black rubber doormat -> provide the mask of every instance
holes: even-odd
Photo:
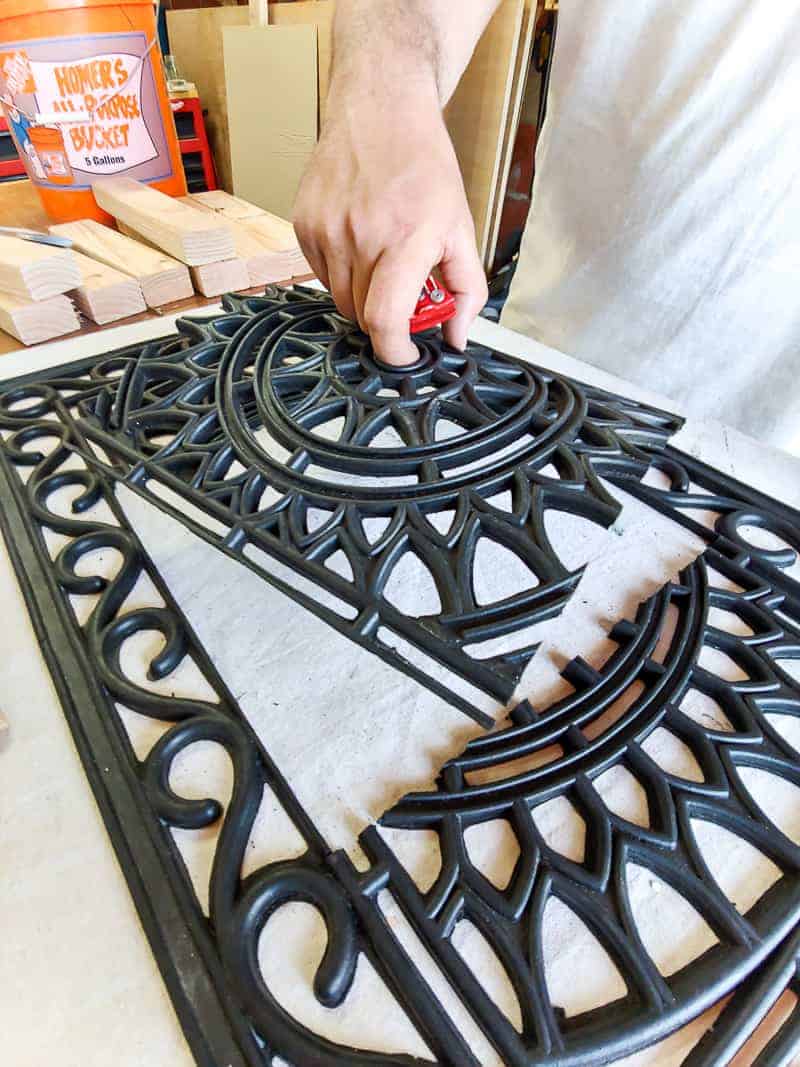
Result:
[[[784,811],[766,810],[754,777],[800,787],[800,757],[783,725],[800,714],[800,586],[790,573],[800,541],[800,515],[668,448],[678,419],[477,346],[462,356],[423,336],[417,367],[400,373],[375,364],[363,339],[318,295],[270,291],[265,298],[227,301],[227,313],[207,322],[185,321],[176,336],[1,387],[0,494],[4,534],[41,644],[95,795],[193,1052],[200,1064],[483,1064],[472,1031],[500,1064],[599,1064],[657,1041],[748,979],[792,931],[800,913],[800,848]],[[608,527],[619,511],[601,475],[681,518],[693,507],[717,515],[713,530],[692,518],[711,545],[706,554],[611,634],[618,649],[600,671],[574,660],[564,672],[575,694],[546,710],[518,704],[508,720],[445,766],[433,793],[411,794],[384,817],[387,831],[436,834],[442,863],[432,884],[420,888],[377,828],[361,835],[367,870],[330,847],[226,687],[117,503],[115,486],[122,481],[224,552],[248,565],[334,628],[488,727],[534,652],[525,631],[561,610],[582,572],[561,562],[547,530],[552,510]],[[329,940],[313,986],[318,1001],[332,1011],[348,1002],[361,960],[367,960],[417,1036],[416,1052],[375,1052],[336,1042],[296,1020],[269,989],[260,966],[259,942],[270,917],[290,901],[310,902],[323,917]],[[572,997],[548,964],[547,915],[555,902],[619,977],[619,993],[602,1006]],[[681,899],[710,933],[707,947],[675,969],[661,959],[630,884],[633,867]],[[173,790],[169,776],[180,755],[200,739],[221,744],[234,762],[234,790],[224,814],[217,800],[186,800]],[[164,681],[190,660],[210,690],[207,700],[170,697],[125,673],[122,648],[136,634],[156,631],[165,639],[149,681]],[[744,843],[771,871],[761,895],[744,905],[711,862],[697,823]],[[242,875],[245,851],[266,786],[303,840],[302,851]],[[481,538],[515,555],[537,579],[531,587],[489,602],[475,597],[474,565]],[[428,569],[439,609],[421,616],[405,613],[386,596],[393,571],[410,552]],[[172,832],[220,825],[206,909],[200,902]],[[516,841],[517,860],[502,885],[473,861],[475,836],[499,829]],[[468,927],[487,945],[506,982],[505,999],[492,994],[459,939]],[[582,849],[557,850],[544,816],[555,807],[583,826]],[[128,736],[125,714],[162,722],[161,738],[140,758]],[[787,985],[786,963],[774,957],[756,979],[762,999]],[[604,788],[610,772],[626,780],[638,806],[619,807]],[[118,553],[122,564],[111,579],[92,572],[92,560],[101,549]],[[129,606],[130,593],[145,574],[156,594],[152,604]],[[747,537],[756,526],[781,541],[755,548]],[[716,674],[702,660],[709,650],[734,668]],[[641,480],[655,467],[671,479],[661,490]],[[65,489],[73,496],[69,514],[50,504]],[[755,1019],[750,997],[737,1017],[745,1028]],[[475,649],[509,641],[489,657]]]

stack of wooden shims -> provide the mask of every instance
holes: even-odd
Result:
[[[190,206],[183,200],[171,198],[150,187],[125,178],[107,178],[94,183],[93,192],[98,205],[114,217],[120,230],[131,237],[160,249],[190,267],[195,287],[206,297],[215,296],[223,292],[248,287],[247,271],[243,261],[236,254],[234,236],[224,220],[209,218],[208,214]]]
[[[50,226],[50,232],[69,239],[77,251],[110,268],[129,276],[138,284],[147,307],[156,309],[168,304],[192,297],[194,292],[188,267],[161,252],[128,237],[94,220],[85,220]]]
[[[331,0],[297,0],[293,3],[269,3],[268,25],[255,25],[246,5],[167,11],[170,46],[184,75],[196,84],[208,114],[207,126],[223,185],[281,216],[289,212],[301,173],[316,142],[318,114],[324,116],[331,64],[333,4]],[[524,91],[530,67],[537,0],[501,0],[444,114],[461,168],[481,256],[487,269],[493,261]],[[252,94],[253,71],[258,77],[259,94]],[[269,99],[268,110],[260,104]]]
[[[122,233],[160,249],[189,267],[194,285],[203,296],[214,297],[223,293],[251,288],[309,273],[308,264],[302,256],[292,225],[256,207],[219,192],[174,199],[126,179],[115,178],[98,181],[93,188],[97,203],[115,218]]]
[[[81,269],[76,259],[70,251],[0,235],[0,328],[25,344],[36,344],[80,329],[80,322],[72,301],[65,294],[78,288],[82,283]]]
[[[76,308],[95,324],[104,325],[145,311],[145,303],[139,282],[127,271],[72,250],[5,236],[0,238],[0,327],[25,344],[36,344],[80,329]],[[74,226],[89,226],[89,222],[50,228],[69,237]]]
[[[49,226],[51,233],[71,240],[73,251],[0,235],[0,327],[27,345],[39,343],[81,328],[75,305],[88,318],[101,325],[192,297],[195,286],[206,298],[311,274],[290,223],[221,190],[175,200],[126,178],[102,179],[94,187],[96,202],[115,217],[122,233],[89,219]]]
[[[220,190],[193,194],[184,199],[194,207],[223,219],[233,232],[237,255],[244,259],[251,288],[313,273],[300,248],[293,228],[290,223],[246,201]]]

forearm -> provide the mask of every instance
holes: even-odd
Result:
[[[334,31],[334,60],[328,114],[335,116],[338,108],[350,106],[355,95],[364,101],[374,98],[396,101],[400,107],[405,98],[426,102],[437,109],[445,105],[454,91],[479,39],[500,0],[462,0],[456,5],[450,0],[338,0]]]

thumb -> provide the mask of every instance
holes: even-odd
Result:
[[[449,246],[439,268],[443,283],[456,299],[457,312],[454,318],[443,325],[443,332],[446,342],[461,352],[465,348],[469,329],[488,299],[488,288],[485,274],[479,257],[472,227],[463,227]]]

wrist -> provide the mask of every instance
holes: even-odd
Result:
[[[341,109],[360,112],[367,110],[379,114],[389,108],[391,113],[415,112],[418,117],[424,114],[440,115],[442,108],[434,64],[426,60],[414,51],[382,47],[380,50],[371,49],[358,55],[342,57],[335,63],[328,96],[328,114],[335,114]]]
[[[395,74],[398,69],[397,56],[383,64],[379,58],[372,56],[376,67],[351,78],[342,75],[332,80],[322,135],[343,136],[355,143],[390,137],[413,135],[419,141],[443,125],[442,111],[434,75],[417,69],[412,76]]]

